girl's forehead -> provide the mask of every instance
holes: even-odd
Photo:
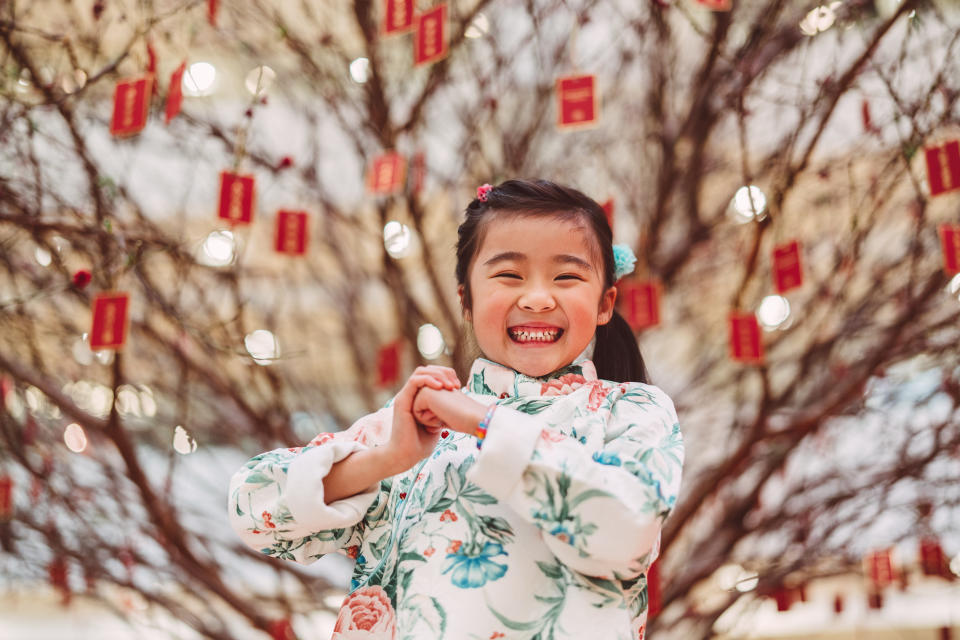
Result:
[[[599,246],[588,225],[576,218],[563,217],[547,214],[498,216],[494,217],[486,223],[477,255],[487,257],[495,253],[510,252],[532,259],[562,254],[572,254],[585,258],[601,271]]]

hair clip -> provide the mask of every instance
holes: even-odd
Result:
[[[628,245],[621,244],[613,245],[614,263],[615,263],[614,276],[614,281],[618,281],[624,276],[633,272],[636,261],[636,257]]]
[[[489,184],[483,184],[477,188],[477,199],[481,202],[486,202],[489,192],[493,190],[493,186]]]

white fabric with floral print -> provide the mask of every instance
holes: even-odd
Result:
[[[362,418],[344,432],[320,435],[303,448],[271,450],[252,459],[232,477],[229,501],[230,522],[245,543],[265,554],[306,564],[329,552],[339,551],[356,560],[351,592],[341,609],[333,639],[498,638],[642,638],[647,608],[646,572],[658,553],[660,527],[677,500],[684,450],[672,400],[656,386],[598,380],[593,362],[583,359],[545,378],[532,378],[484,359],[476,360],[463,392],[482,403],[499,403],[481,451],[472,436],[445,431],[433,453],[407,472],[388,478],[356,496],[325,505],[322,482],[332,465],[353,452],[388,441],[392,415],[390,406]]]

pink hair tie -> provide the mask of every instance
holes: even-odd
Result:
[[[481,202],[486,202],[488,194],[493,189],[492,185],[488,184],[484,184],[477,188],[477,199]]]

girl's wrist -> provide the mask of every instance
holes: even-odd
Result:
[[[427,389],[422,391],[431,393],[430,406],[436,416],[441,420],[452,430],[463,433],[474,435],[478,425],[486,413],[487,407],[475,401],[459,391],[447,391]]]

